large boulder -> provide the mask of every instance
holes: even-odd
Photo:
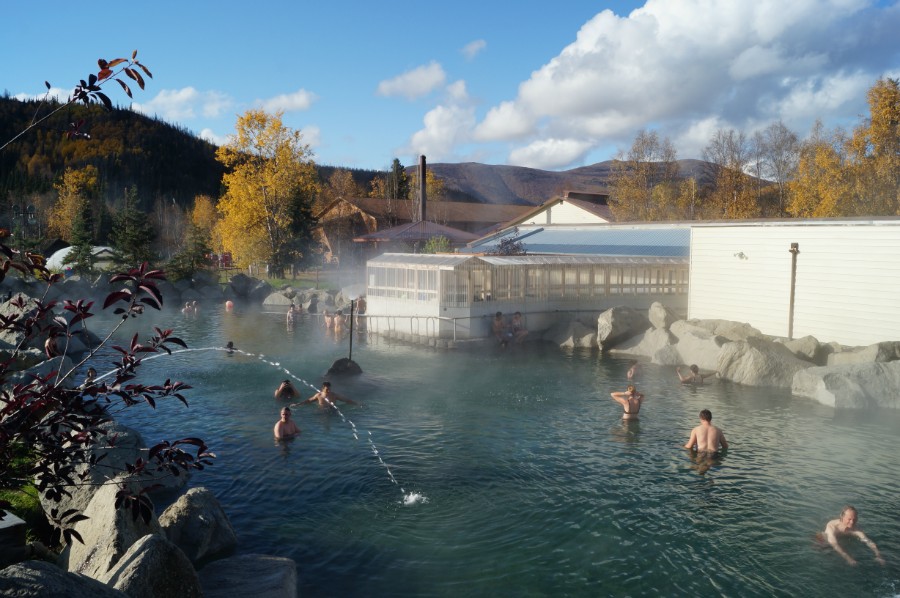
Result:
[[[678,315],[660,302],[653,302],[648,311],[648,319],[654,328],[659,329],[668,330],[673,323],[681,319]]]
[[[81,574],[67,572],[55,565],[42,561],[33,560],[9,566],[0,570],[0,596],[8,597],[35,598],[125,598],[127,594]]]
[[[69,571],[80,573],[96,579],[103,579],[135,542],[147,534],[158,534],[162,532],[155,515],[151,513],[150,519],[146,523],[141,516],[135,520],[130,509],[116,509],[116,496],[121,484],[129,484],[127,476],[119,476],[98,489],[84,513],[89,518],[75,524],[74,529],[82,537],[83,543],[75,541],[64,549],[62,557]]]
[[[259,282],[258,279],[253,278],[242,273],[239,273],[231,277],[227,288],[232,289],[236,297],[243,299],[245,299],[249,297],[250,290]]]
[[[727,338],[717,335],[706,328],[680,319],[669,327],[669,332],[678,339],[674,347],[679,357],[678,363],[690,365],[696,365],[702,370],[717,370],[720,354],[723,346],[730,342]],[[670,351],[665,354],[670,358]],[[654,358],[655,363],[660,363]]]
[[[603,350],[608,350],[620,342],[643,332],[650,327],[650,322],[644,314],[632,308],[625,306],[616,306],[600,314],[597,323],[597,344]]]
[[[749,338],[744,341],[729,342],[722,347],[716,369],[722,378],[738,383],[750,386],[760,386],[790,388],[795,374],[799,371],[811,367],[809,363],[795,357],[791,351],[782,344],[759,338]]]
[[[233,550],[237,543],[235,532],[222,508],[211,492],[207,488],[199,487],[190,489],[160,515],[159,522],[169,540],[179,547],[194,564],[220,556]]]
[[[269,296],[273,293],[273,287],[268,282],[262,281],[257,281],[248,291],[247,299],[257,304],[261,303]]]
[[[817,365],[826,365],[827,356],[832,349],[826,345],[822,345],[814,336],[808,335],[801,338],[781,341],[796,357]]]
[[[694,319],[687,321],[691,324],[703,328],[716,335],[733,341],[740,340],[745,340],[749,338],[767,338],[763,333],[749,324],[735,321],[718,319]]]
[[[217,285],[200,286],[198,290],[204,302],[217,302],[224,299],[224,293],[221,287]]]
[[[11,383],[30,382],[33,380],[32,375],[46,376],[53,372],[67,372],[74,367],[74,363],[70,357],[66,356],[60,356],[42,361],[34,365],[26,371],[18,371],[10,375],[7,382]]]
[[[285,295],[283,291],[277,291],[268,295],[262,302],[263,305],[269,307],[288,307],[293,303],[293,299]]]
[[[865,363],[884,362],[894,361],[900,359],[900,342],[896,341],[889,341],[874,344],[864,347],[857,347],[830,354],[827,358],[827,366]]]
[[[808,368],[797,372],[794,376],[791,387],[793,394],[815,400],[826,405],[838,408],[900,408],[900,360],[888,363],[879,362]]]
[[[295,598],[297,594],[297,577],[296,564],[292,559],[255,554],[248,554],[215,561],[205,566],[199,573],[204,598],[232,598],[236,596],[251,596],[255,598]]]
[[[651,360],[659,352],[665,348],[673,345],[678,340],[666,330],[662,328],[652,328],[636,336],[621,342],[608,352],[613,355],[627,355],[641,357],[645,357]]]
[[[161,535],[148,534],[136,541],[101,580],[108,585],[124,592],[131,598],[163,598],[173,596],[189,598],[199,598],[203,596],[198,575],[187,556],[174,544]]]
[[[89,453],[98,459],[102,458],[100,467],[91,467],[86,463],[78,464],[76,470],[77,475],[84,476],[82,484],[68,487],[70,496],[63,496],[59,502],[54,502],[41,495],[41,503],[45,511],[55,508],[62,512],[73,508],[83,512],[89,505],[95,493],[108,481],[109,473],[125,471],[127,465],[135,463],[139,457],[146,457],[144,445],[141,435],[136,431],[114,421],[110,421],[100,425],[100,429],[106,433],[97,438]],[[189,476],[188,472],[180,471],[177,477],[168,470],[162,472],[148,471],[138,476],[131,476],[129,480],[131,484],[146,488],[154,487],[154,491],[169,490],[180,488],[185,485]]]
[[[596,332],[579,321],[573,320],[562,321],[544,333],[543,338],[558,345],[560,348],[597,348]]]

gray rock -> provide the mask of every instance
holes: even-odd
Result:
[[[293,302],[293,300],[285,295],[283,291],[277,291],[268,295],[262,302],[263,305],[270,307],[285,307],[290,306]]]
[[[798,372],[794,375],[791,387],[793,395],[809,398],[826,405],[838,408],[858,409],[877,408],[900,408],[900,362],[896,361],[891,363],[878,362],[809,368]]]
[[[620,343],[608,351],[614,355],[627,355],[650,358],[650,359],[664,348],[671,346],[678,340],[666,330],[661,328],[652,328],[636,336],[626,340]]]
[[[74,366],[74,362],[67,356],[61,356],[43,361],[32,366],[27,372],[23,371],[16,372],[8,377],[8,382],[17,383],[31,380],[31,374],[45,376],[55,371],[64,373],[69,371]]]
[[[230,552],[236,547],[237,539],[229,520],[218,502],[209,490],[202,487],[190,489],[160,515],[159,522],[169,540],[179,547],[194,564]]]
[[[182,306],[187,302],[201,301],[203,297],[197,289],[189,288],[182,291],[180,295],[180,302]]]
[[[292,559],[254,554],[248,554],[215,561],[203,568],[199,573],[204,598],[232,598],[236,596],[251,596],[255,598],[295,598],[297,594],[297,577],[296,564]]]
[[[217,286],[203,286],[198,289],[203,301],[210,302],[216,302],[221,301],[224,297],[224,293],[221,287]]]
[[[247,299],[255,303],[262,303],[267,297],[273,293],[273,287],[268,282],[262,281],[258,281],[250,289],[247,296]]]
[[[729,340],[745,340],[749,338],[767,338],[764,334],[757,329],[746,323],[717,319],[697,319],[693,320],[689,320],[688,323],[704,328],[715,335],[723,337]]]
[[[729,342],[723,346],[716,369],[722,378],[745,385],[786,388],[790,388],[795,374],[799,371],[810,367],[809,363],[795,357],[791,351],[782,344],[758,338],[749,338],[745,341]]]
[[[248,297],[251,288],[256,285],[259,281],[242,273],[238,273],[230,278],[228,287],[234,291],[236,297],[244,299]]]
[[[184,292],[193,288],[193,282],[189,279],[180,279],[171,283],[180,296]]]
[[[827,360],[827,366],[880,362],[888,362],[900,359],[900,342],[896,341],[889,341],[874,344],[869,346],[852,348],[828,355]]]
[[[189,598],[202,598],[202,593],[199,578],[190,561],[178,547],[161,535],[148,534],[136,541],[101,580],[108,585],[124,592],[131,598],[163,598],[173,596]]]
[[[192,280],[195,288],[208,287],[210,286],[219,287],[219,277],[218,272],[207,270],[199,270],[193,273]]]
[[[592,329],[587,327],[579,321],[573,319],[568,321],[562,321],[544,333],[544,339],[548,340],[562,348],[597,348],[597,341],[596,332]]]
[[[650,327],[650,323],[645,315],[632,308],[625,306],[616,306],[600,314],[597,323],[597,344],[603,350],[610,349],[620,342],[643,332]]]
[[[683,362],[676,346],[671,345],[662,348],[652,355],[651,362],[655,364],[662,365],[675,366],[679,365]]]
[[[127,595],[100,582],[80,574],[66,572],[55,565],[41,561],[33,560],[9,566],[0,571],[0,596],[15,598],[125,598]]]
[[[672,323],[681,319],[678,315],[660,302],[653,302],[648,311],[648,318],[652,326],[657,329],[668,330]]]
[[[669,332],[678,339],[675,348],[679,356],[677,363],[681,363],[689,365],[696,365],[703,370],[717,370],[720,354],[723,346],[729,342],[727,338],[715,334],[706,328],[681,320],[670,325]]]
[[[817,365],[825,365],[827,352],[815,337],[808,335],[798,339],[784,340],[783,343],[797,358],[805,360]]]
[[[158,534],[162,532],[155,515],[151,515],[149,523],[145,523],[141,517],[134,521],[130,509],[117,509],[115,505],[117,492],[122,484],[129,483],[126,476],[120,476],[98,489],[84,513],[89,519],[76,523],[74,528],[81,536],[84,543],[75,542],[64,549],[62,557],[69,571],[80,573],[96,579],[103,579],[135,542],[147,534]]]

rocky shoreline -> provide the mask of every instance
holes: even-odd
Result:
[[[657,301],[646,313],[626,307],[615,307],[604,312],[597,319],[596,329],[575,319],[560,323],[542,336],[562,347],[585,347],[598,348],[614,356],[629,357],[664,366],[679,366],[695,364],[703,371],[717,373],[719,378],[743,385],[790,389],[793,395],[814,400],[825,405],[841,409],[900,408],[900,341],[887,341],[860,347],[849,347],[834,343],[824,343],[811,336],[796,339],[768,336],[746,323],[721,320],[685,320]]]

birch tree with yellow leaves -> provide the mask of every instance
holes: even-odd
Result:
[[[645,221],[666,220],[681,217],[675,201],[678,194],[678,174],[677,155],[673,145],[667,138],[661,140],[656,132],[642,130],[637,135],[627,155],[621,157],[614,163],[610,177],[610,206],[617,221]]]
[[[236,132],[217,152],[217,159],[228,169],[222,180],[226,190],[217,207],[222,216],[218,228],[224,250],[231,252],[234,260],[243,267],[260,262],[266,263],[270,276],[282,277],[287,264],[310,259],[313,249],[310,230],[316,225],[312,213],[312,204],[317,192],[317,175],[310,147],[304,143],[301,133],[284,126],[281,112],[270,114],[262,110],[249,110],[237,118]]]

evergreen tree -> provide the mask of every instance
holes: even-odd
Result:
[[[94,261],[93,254],[93,212],[90,200],[82,198],[72,226],[71,238],[72,244],[71,249],[64,259],[64,264],[71,264],[76,273],[84,275],[92,274]]]
[[[153,263],[157,260],[151,246],[152,242],[156,238],[156,233],[149,221],[148,215],[137,208],[137,187],[132,187],[126,191],[125,204],[122,210],[114,216],[110,239],[116,255],[116,260],[127,267],[137,267],[144,262]]]
[[[166,268],[169,279],[173,281],[191,277],[197,272],[209,264],[208,256],[212,253],[209,232],[195,224],[191,224],[186,233],[184,248],[171,259]]]

